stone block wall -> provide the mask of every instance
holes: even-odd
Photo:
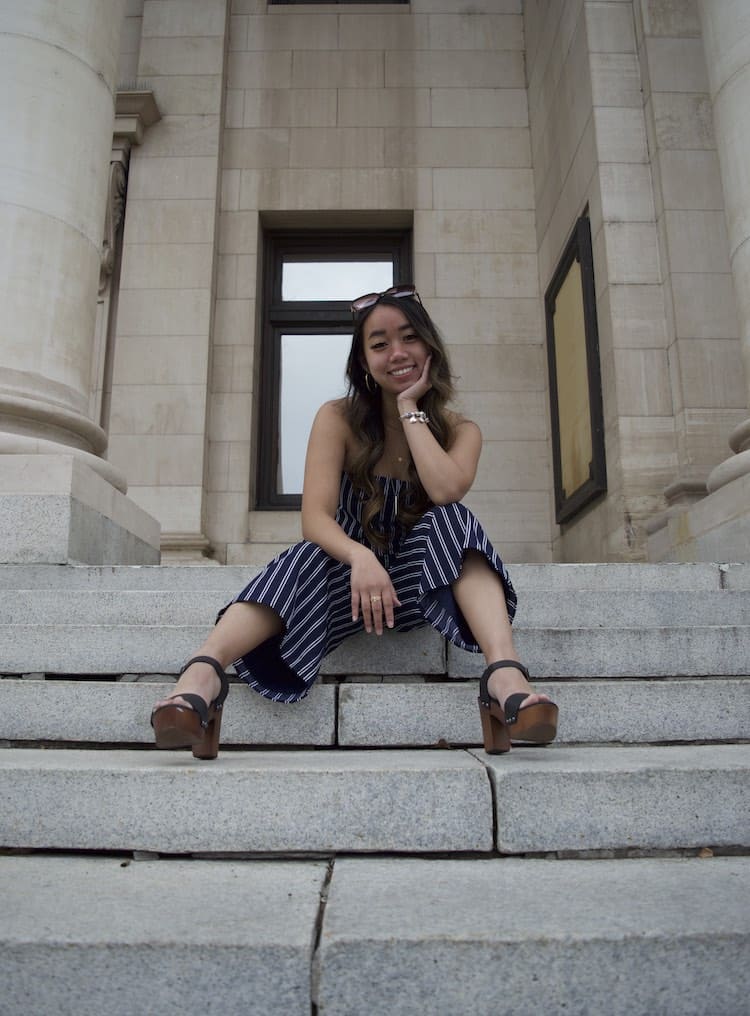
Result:
[[[673,474],[675,456],[664,303],[651,171],[643,104],[641,72],[636,43],[633,4],[585,2],[584,15],[591,76],[597,170],[591,192],[592,228],[597,230],[594,241],[597,308],[600,334],[609,484],[608,496],[595,518],[583,518],[577,532],[563,541],[562,559],[580,559],[592,541],[601,560],[645,558],[645,521],[663,505],[663,491]]]
[[[657,235],[632,4],[573,1],[557,4],[530,1],[525,4],[530,113],[535,180],[541,292],[546,290],[577,216],[588,206],[591,225],[600,352],[608,486],[607,493],[554,534],[555,558],[562,561],[624,559],[643,557],[643,538],[638,524],[661,504],[661,492],[675,466],[669,371]]]
[[[146,134],[142,145],[133,151],[130,164],[112,386],[109,457],[128,475],[130,496],[162,523],[162,547],[199,555],[209,545],[205,535],[208,395],[212,319],[216,284],[216,244],[227,11],[226,0],[145,0],[128,6],[120,60],[121,71],[136,66],[136,79],[152,88],[162,117]],[[129,39],[140,36],[137,57],[127,50]]]
[[[125,0],[125,12],[120,37],[117,82],[120,87],[126,84],[132,84],[137,80],[138,72],[138,61],[141,38],[144,0]]]
[[[482,426],[486,445],[470,501],[509,560],[550,559],[550,466],[542,320],[539,300],[530,141],[525,87],[523,22],[520,0],[450,4],[437,0],[413,0],[410,6],[282,6],[271,8],[255,0],[233,0],[230,30],[227,81],[209,437],[208,536],[231,563],[257,563],[299,534],[297,514],[247,511],[252,504],[253,361],[257,342],[258,245],[264,222],[304,225],[314,211],[318,225],[413,224],[415,283],[448,342],[464,410]]]

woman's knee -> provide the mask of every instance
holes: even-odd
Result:
[[[229,625],[252,626],[260,623],[269,635],[278,634],[284,630],[284,622],[278,612],[268,605],[252,601],[236,601],[227,607],[222,616],[221,620],[225,620]]]

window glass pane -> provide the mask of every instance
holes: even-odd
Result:
[[[346,390],[345,367],[351,341],[351,334],[282,334],[281,339],[281,376],[280,443],[278,493],[297,494],[302,492],[305,454],[310,430],[316,411],[324,401],[344,396]]]
[[[392,259],[382,261],[364,261],[322,262],[285,260],[282,269],[282,301],[345,301],[350,302],[358,296],[373,291],[381,292],[394,284]]]

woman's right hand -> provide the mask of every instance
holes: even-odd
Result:
[[[365,629],[369,633],[374,629],[379,636],[383,634],[383,620],[390,629],[394,626],[394,608],[401,605],[389,576],[372,551],[363,546],[356,549],[351,564],[351,594],[352,620],[356,621],[361,613]]]

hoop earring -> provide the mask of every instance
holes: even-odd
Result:
[[[368,391],[372,394],[377,393],[378,389],[378,385],[374,381],[369,373],[370,372],[365,371],[365,385]],[[370,387],[371,380],[374,387]]]

